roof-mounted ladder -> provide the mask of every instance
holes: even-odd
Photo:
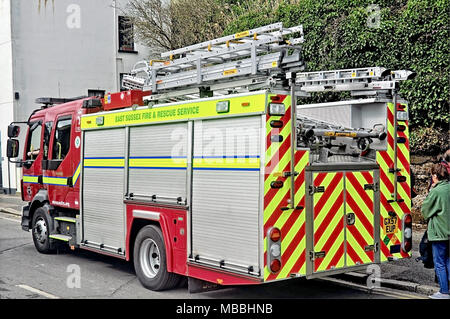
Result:
[[[303,61],[301,57],[301,49],[300,45],[303,41],[303,32],[302,25],[290,28],[283,28],[282,22],[254,29],[179,49],[161,54],[162,60],[142,61],[136,64],[130,75],[125,75],[123,79],[123,87],[130,89],[152,90],[151,100],[156,100],[160,98],[159,94],[166,96],[173,91],[176,96],[176,90],[190,90],[198,93],[198,89],[215,85],[223,90],[236,87],[236,81],[241,81],[240,85],[249,85],[266,81],[271,75],[288,72],[297,72],[303,69]],[[293,37],[295,33],[301,36]]]

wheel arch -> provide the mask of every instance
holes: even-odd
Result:
[[[140,218],[134,218],[131,222],[131,226],[129,230],[128,239],[128,247],[127,260],[132,261],[133,259],[135,240],[137,235],[142,228],[146,226],[153,225],[157,227],[161,230],[163,236],[165,248],[166,256],[166,264],[168,272],[173,272],[173,267],[172,246],[170,238],[171,238],[166,219],[161,213],[159,220]]]

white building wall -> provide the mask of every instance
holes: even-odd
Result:
[[[9,188],[8,177],[8,161],[6,157],[7,129],[8,125],[13,121],[13,80],[12,57],[11,24],[10,14],[11,10],[11,0],[0,0],[0,149],[0,157],[2,181],[0,182],[1,186]],[[14,177],[11,182],[11,187],[12,189],[16,188]],[[13,172],[15,171],[15,167],[12,163],[9,168]]]
[[[87,95],[89,89],[115,92],[120,90],[119,73],[127,73],[136,62],[149,56],[148,50],[140,45],[135,45],[137,53],[118,53],[118,16],[123,13],[116,8],[127,4],[125,0],[0,0],[0,78],[0,103],[1,111],[0,130],[2,134],[2,152],[6,150],[5,130],[11,121],[26,121],[33,110],[39,107],[34,100],[40,97],[75,97]],[[8,175],[3,173],[3,188]],[[13,176],[12,180],[20,180],[20,176]]]

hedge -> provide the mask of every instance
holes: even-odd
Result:
[[[417,72],[417,77],[413,80],[403,82],[399,93],[409,101],[411,108],[410,121],[412,128],[434,127],[447,130],[450,116],[449,107],[449,73],[450,69],[449,48],[449,0],[381,0],[377,1],[379,15],[375,15],[369,8],[373,1],[365,0],[317,0],[277,1],[247,0],[247,10],[242,10],[242,6],[234,6],[238,16],[226,29],[224,34],[231,34],[244,30],[280,21],[287,27],[302,24],[304,29],[305,41],[303,48],[303,56],[307,64],[307,71],[364,67],[371,66],[382,66],[393,70],[408,69]],[[327,95],[319,94],[311,99],[316,102],[336,98],[336,94]]]

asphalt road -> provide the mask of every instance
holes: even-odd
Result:
[[[179,299],[190,300],[215,298],[237,299],[280,298],[325,299],[404,299],[424,297],[415,294],[385,289],[369,293],[365,287],[349,284],[332,279],[328,280],[313,280],[295,279],[269,284],[255,286],[235,287],[194,294],[189,293],[185,284],[174,290],[161,292],[153,292],[142,287],[136,277],[131,263],[113,258],[82,250],[60,252],[54,255],[44,255],[37,252],[34,247],[30,233],[21,230],[18,216],[0,214],[0,299],[10,298],[15,299],[81,298],[110,299]],[[70,288],[75,282],[72,276],[74,269],[79,270],[80,275],[79,288],[75,287]]]

